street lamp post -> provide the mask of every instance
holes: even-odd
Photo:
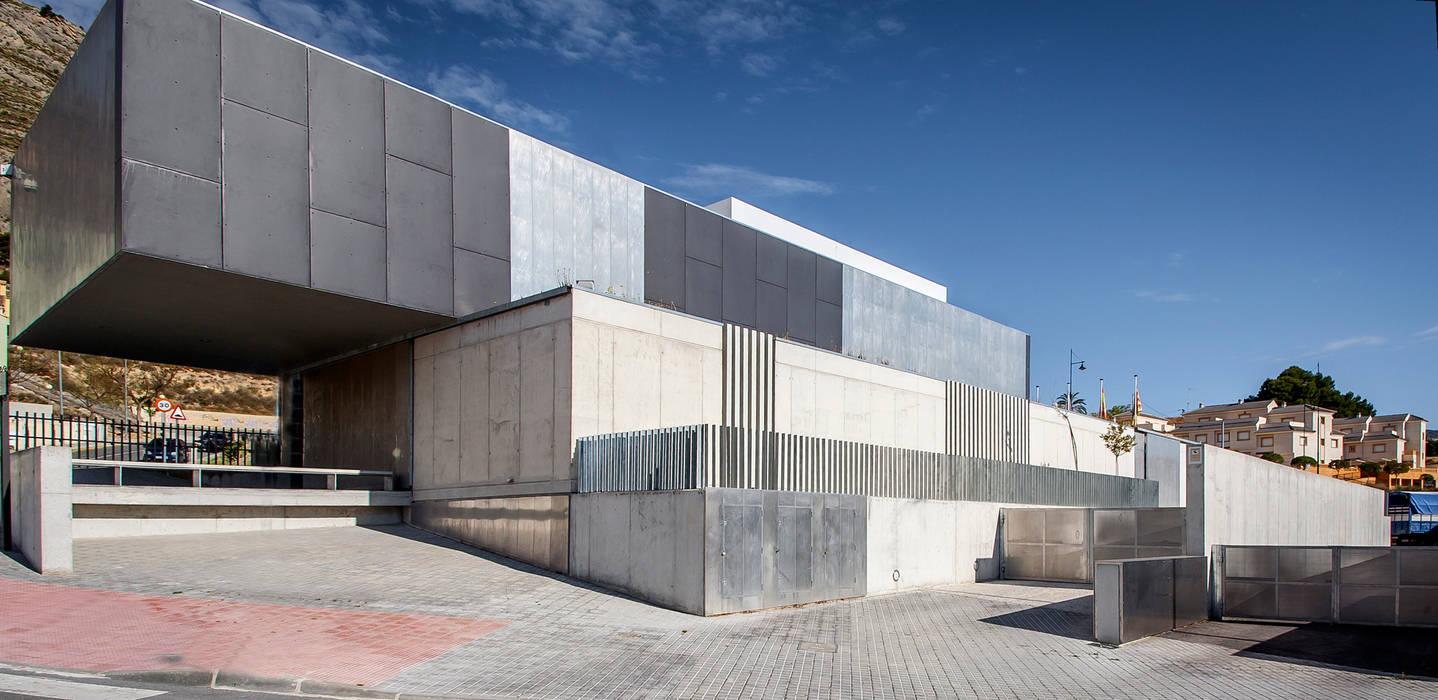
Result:
[[[1073,403],[1072,380],[1074,366],[1077,365],[1080,371],[1087,370],[1082,360],[1075,361],[1075,356],[1074,351],[1070,348],[1069,377],[1068,375],[1067,393],[1065,397],[1065,408],[1071,412],[1073,411]]]

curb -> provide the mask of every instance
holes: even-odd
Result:
[[[132,670],[107,672],[102,675],[107,678],[126,681],[190,687],[212,687],[216,672],[197,669],[171,669],[169,670]]]

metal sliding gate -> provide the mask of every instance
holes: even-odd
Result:
[[[1414,627],[1438,627],[1438,547],[1277,546],[1235,546],[1215,545],[1213,549],[1214,619],[1231,618],[1287,620]]]

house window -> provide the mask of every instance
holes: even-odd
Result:
[[[1237,434],[1237,439],[1240,441],[1248,441],[1251,437],[1250,433],[1246,431],[1239,431]]]
[[[1303,446],[1307,446],[1308,444],[1308,439],[1306,436],[1302,436],[1301,438],[1300,436],[1300,445]]]
[[[1200,434],[1195,437],[1197,443],[1206,443],[1207,439],[1206,434]]]
[[[1331,447],[1335,448],[1339,446],[1339,441],[1335,438],[1336,439],[1331,439]]]
[[[1347,445],[1347,451],[1350,452],[1355,452],[1357,448],[1357,446],[1353,445]]]
[[[1386,451],[1386,446],[1381,444],[1373,446],[1373,453],[1381,453]]]
[[[1273,444],[1273,438],[1269,437],[1260,438],[1260,447],[1271,447]]]

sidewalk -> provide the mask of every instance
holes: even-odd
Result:
[[[945,587],[850,601],[706,619],[664,610],[400,526],[82,541],[76,544],[76,576],[43,580],[7,559],[0,559],[0,661],[97,671],[153,669],[235,669],[257,677],[309,678],[381,692],[495,697],[1331,697],[1434,697],[1438,684],[1288,661],[1166,635],[1111,649],[1091,642],[1090,593],[1082,588],[1008,582]]]

